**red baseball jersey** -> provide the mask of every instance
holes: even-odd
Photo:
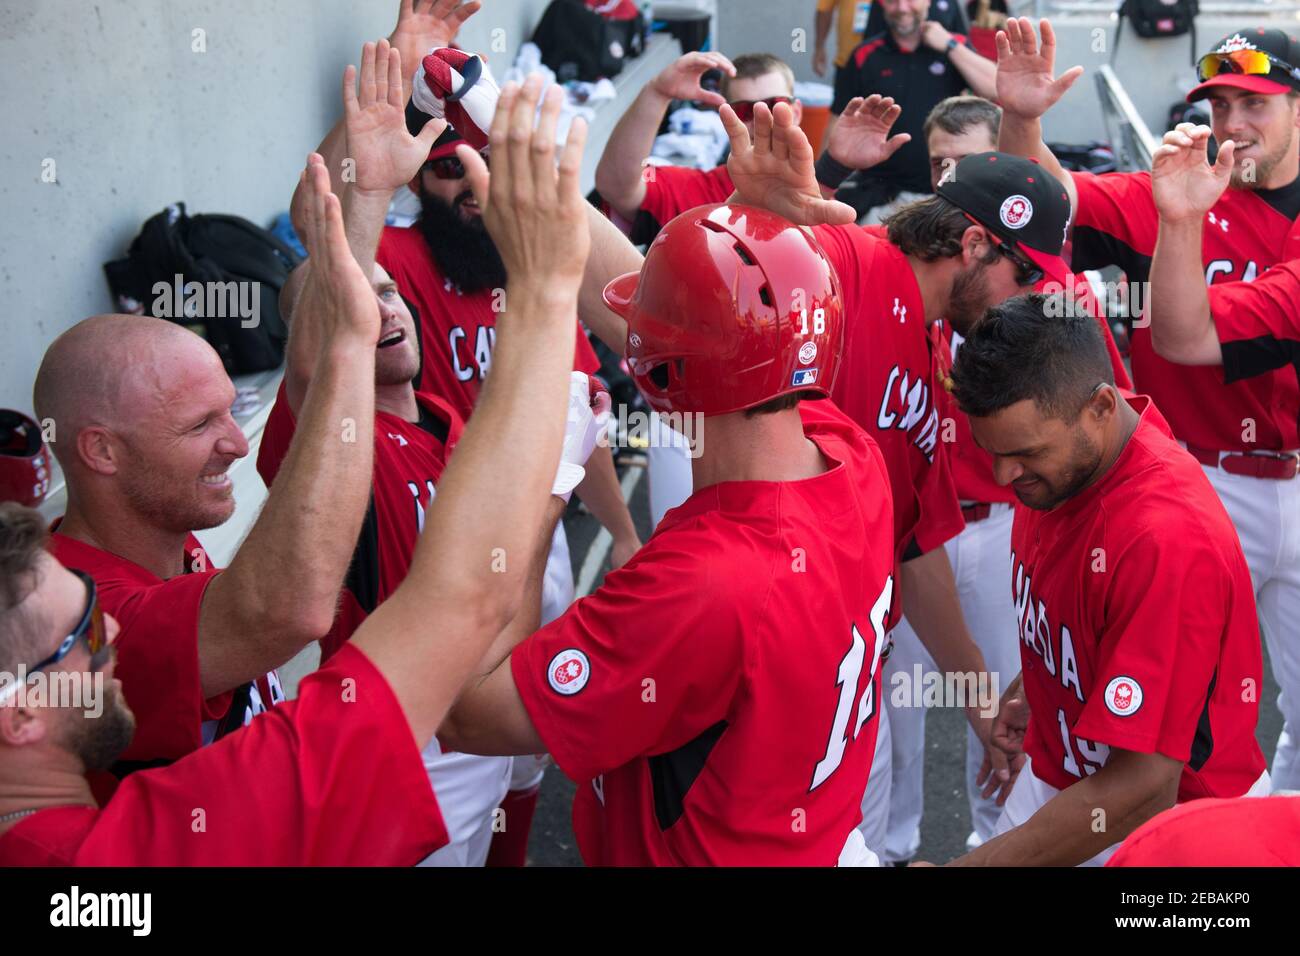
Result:
[[[643,174],[646,179],[646,193],[640,209],[650,215],[661,227],[683,212],[701,205],[725,202],[735,191],[725,163],[707,171],[690,168],[664,165],[646,167]]]
[[[1015,504],[1016,498],[1010,487],[999,486],[993,477],[991,456],[975,443],[967,417],[953,400],[945,406],[951,418],[953,439],[949,449],[956,490],[962,501]],[[1082,275],[1072,276],[1075,307],[1084,309],[1095,317],[1105,340],[1116,385],[1131,392],[1132,384],[1100,304]],[[951,369],[951,362],[960,346],[961,338],[945,322],[944,333],[950,348],[950,353],[939,352],[943,377],[946,382]],[[1060,292],[1059,284],[1046,279],[1034,288],[1036,292]]]
[[[130,771],[132,764],[175,760],[250,722],[253,716],[286,699],[276,672],[234,690],[207,699],[203,697],[198,654],[198,629],[201,600],[208,585],[218,572],[193,534],[186,539],[185,572],[166,581],[127,559],[55,532],[51,535],[49,551],[66,567],[86,572],[95,580],[100,607],[119,622],[121,629],[115,644],[117,652],[116,676],[122,681],[123,693],[137,720],[133,741],[120,758],[124,766],[114,768],[114,773]]]
[[[1233,382],[1289,365],[1300,369],[1300,261],[1291,260],[1277,264],[1253,282],[1226,283],[1211,287],[1209,291],[1210,307],[1222,351],[1224,379]],[[1300,406],[1292,412],[1300,416]]]
[[[1020,626],[1023,684],[1032,715],[1024,747],[1039,778],[1062,790],[1105,765],[1111,747],[1145,753],[1157,752],[1185,762],[1178,800],[1243,795],[1266,768],[1255,737],[1263,665],[1252,583],[1237,535],[1220,501],[1196,461],[1177,444],[1147,396],[1129,401],[1141,416],[1138,427],[1113,465],[1099,481],[1049,512],[1016,505],[1012,535],[1012,592]]]
[[[1135,388],[1152,397],[1180,440],[1209,450],[1228,451],[1286,450],[1300,448],[1300,431],[1295,410],[1300,406],[1300,387],[1293,369],[1282,369],[1226,384],[1219,369],[1172,364],[1154,353],[1149,328],[1133,328],[1131,336],[1131,358]],[[1147,282],[1158,229],[1149,173],[1073,174],[1078,196],[1071,263],[1076,271],[1113,264],[1122,268],[1131,282]],[[1229,188],[1206,216],[1203,233],[1203,260],[1207,284],[1254,280],[1260,272],[1282,260],[1300,255],[1300,230],[1293,218],[1282,212],[1257,191]],[[1254,422],[1253,432],[1244,422]]]
[[[393,593],[407,575],[427,510],[451,451],[462,430],[463,422],[449,404],[427,393],[415,393],[421,419],[415,424],[381,410],[376,413],[374,475],[371,499],[345,584],[340,611],[330,632],[321,642],[322,660],[328,660],[375,608]],[[265,484],[271,486],[289,449],[296,424],[282,385],[265,427],[256,463]]]
[[[504,307],[504,291],[499,296],[494,289],[464,294],[440,270],[418,228],[385,227],[375,258],[397,284],[403,296],[417,307],[422,363],[418,390],[442,398],[464,421],[468,420],[489,367],[496,334],[495,321],[499,310]],[[580,325],[575,348],[575,370],[595,374],[601,365]]]
[[[701,490],[665,516],[648,542],[624,567],[607,575],[601,588],[520,645],[510,659],[514,680],[535,728],[565,775],[578,782],[573,824],[584,860],[590,865],[833,865],[861,817],[860,803],[874,753],[893,559],[888,478],[874,441],[825,400],[801,403],[805,434],[820,448],[831,469],[797,482],[724,482]]]
[[[47,809],[21,820],[0,837],[0,866],[200,866],[413,865],[447,842],[446,830],[410,726],[386,679],[361,651],[348,645],[328,665],[301,681],[299,696],[241,730],[167,767],[131,774],[102,808],[75,806]]]
[[[927,324],[921,293],[905,255],[880,235],[854,226],[824,226],[813,229],[842,283],[846,321],[844,348],[832,395],[836,404],[875,439],[885,457],[894,499],[894,534],[900,556],[912,550],[912,541],[920,553],[930,552],[961,531],[964,525],[941,429],[938,397],[943,390],[941,371],[947,346]],[[895,606],[895,617],[904,609]]]
[[[1173,807],[1145,823],[1129,836],[1107,862],[1106,866],[1225,867],[1300,866],[1300,796],[1273,795],[1269,797],[1238,799],[1205,799]]]

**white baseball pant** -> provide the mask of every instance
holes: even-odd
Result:
[[[1281,690],[1276,704],[1284,719],[1272,762],[1271,777],[1277,790],[1300,790],[1300,477],[1283,481],[1230,474],[1220,468],[1201,466],[1215,488],[1237,530],[1254,584],[1258,615],[1273,674]]]
[[[946,543],[965,622],[994,681],[988,688],[995,699],[1020,671],[1019,641],[1011,590],[1010,540],[1013,512],[1011,504],[993,504],[988,518],[968,523],[962,533]],[[905,618],[894,631],[894,650],[886,666],[884,692],[889,710],[893,746],[891,797],[884,858],[890,862],[911,859],[919,850],[924,797],[925,708],[912,705],[912,694],[900,694],[902,706],[895,706],[894,677],[912,682],[917,664],[924,675],[937,670],[932,659]],[[973,826],[967,845],[973,848],[989,837],[1001,811],[993,798],[983,799],[976,781],[985,753],[978,738],[968,725],[965,764],[968,802]]]

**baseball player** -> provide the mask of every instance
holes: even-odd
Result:
[[[683,55],[646,85],[612,131],[595,173],[596,188],[615,220],[639,242],[649,242],[664,224],[696,205],[725,202],[734,190],[725,162],[708,171],[669,165],[645,165],[670,104],[675,100],[696,102],[707,108],[730,102],[752,122],[753,105],[758,101],[773,102],[784,98],[798,112],[802,108],[793,97],[794,75],[787,63],[770,54],[742,54],[733,62],[719,52],[698,51]],[[647,457],[651,521],[656,526],[666,512],[684,502],[693,491],[689,440],[653,416],[649,426]],[[719,90],[701,86],[705,73],[720,72],[723,78]]]
[[[33,388],[37,418],[55,422],[59,439],[51,445],[67,479],[67,509],[51,537],[50,550],[63,566],[92,575],[105,612],[115,617],[121,628],[118,675],[139,728],[109,775],[96,776],[96,793],[111,794],[115,777],[175,760],[234,730],[286,696],[273,670],[328,631],[365,509],[372,471],[370,430],[374,419],[374,366],[338,355],[365,338],[333,312],[313,317],[325,347],[314,358],[312,377],[320,383],[303,401],[299,429],[276,488],[226,570],[216,568],[192,532],[223,524],[235,511],[229,467],[249,452],[244,434],[229,412],[235,391],[215,350],[205,340],[174,323],[143,316],[110,315],[88,318],[57,338],[46,351]],[[357,421],[356,443],[339,442],[339,421]]]
[[[357,165],[356,180],[348,186],[345,226],[358,264],[370,277],[383,321],[376,350],[376,402],[374,481],[370,504],[345,585],[342,607],[329,634],[321,641],[322,660],[327,661],[375,608],[391,595],[407,574],[424,518],[449,454],[464,425],[445,401],[413,388],[420,363],[416,325],[394,282],[373,259],[391,193],[407,181],[425,158],[437,127],[432,125],[419,139],[407,133],[402,105],[390,101],[390,70],[400,76],[400,55],[383,41],[363,47],[358,97],[354,70],[345,77],[344,98],[349,150]],[[425,762],[448,829],[449,842],[426,861],[430,865],[483,866],[493,835],[494,813],[509,789],[513,762],[507,757],[484,757],[444,752],[435,737],[425,748]],[[258,456],[258,470],[270,487],[290,446],[320,341],[311,324],[306,324],[291,335],[285,381],[267,422]],[[599,421],[588,414],[571,422],[596,428]],[[570,475],[581,480],[583,459]],[[580,382],[583,399],[588,396],[585,373]],[[517,822],[506,817],[507,830]]]
[[[421,356],[419,391],[442,398],[463,419],[467,419],[490,367],[495,319],[504,306],[505,272],[493,238],[486,230],[455,149],[463,142],[486,149],[486,127],[495,108],[497,88],[489,68],[480,58],[455,49],[439,48],[422,57],[406,112],[409,133],[418,135],[430,115],[452,121],[427,152],[427,159],[405,185],[420,199],[421,217],[411,228],[385,227],[375,259],[387,271],[416,314]],[[639,548],[640,541],[621,492],[610,449],[602,445],[593,453],[579,494],[592,513],[612,534],[611,564],[617,568]],[[566,534],[562,525],[556,527],[543,585],[543,620],[555,619],[574,597],[573,572]],[[545,763],[521,760],[514,764],[508,796],[516,822],[529,818],[535,807]],[[527,827],[521,824],[496,835],[506,857],[522,865],[527,842]],[[342,120],[319,147],[332,169],[350,160],[346,136],[339,135]],[[575,370],[593,374],[600,365],[584,334],[577,336]],[[467,792],[484,794],[477,786]]]
[[[675,100],[692,101],[713,109],[729,102],[744,122],[751,122],[756,103],[788,102],[799,117],[802,107],[794,96],[794,73],[787,63],[770,54],[753,53],[737,56],[734,62],[717,52],[691,52],[679,58],[646,85],[610,135],[596,172],[596,189],[623,223],[632,226],[633,235],[650,237],[681,212],[702,204],[725,202],[734,189],[725,163],[708,170],[666,165],[649,167],[645,164],[670,104]],[[723,74],[718,90],[701,87],[704,75],[716,71]]]
[[[747,129],[752,129],[758,104],[770,107],[781,101],[790,105],[796,124],[803,113],[800,102],[793,98],[794,77],[789,65],[771,54],[743,54],[732,62],[717,52],[695,52],[681,57],[644,89],[611,134],[596,173],[596,187],[619,221],[630,225],[634,241],[649,241],[664,222],[700,204],[725,202],[735,190],[726,163],[707,171],[682,167],[644,165],[669,104],[676,99],[696,101],[708,106],[728,105]],[[843,171],[839,182],[854,170],[881,163],[909,141],[907,135],[887,140],[884,134],[898,114],[892,100],[854,98],[841,119],[839,132],[829,137],[825,168]],[[692,490],[689,441],[654,417],[650,427],[648,455],[651,519],[655,526],[668,510],[684,502]],[[720,93],[701,87],[702,76],[713,69],[725,74]]]
[[[985,707],[972,700],[962,702],[980,739],[987,740],[994,690],[980,651],[966,632],[944,543],[964,526],[947,459],[952,415],[941,415],[943,385],[937,371],[949,348],[941,336],[940,318],[962,332],[989,306],[1050,276],[1060,282],[1067,274],[1059,255],[1069,207],[1062,188],[1033,163],[1004,154],[986,153],[965,158],[936,197],[905,209],[891,219],[885,238],[876,230],[848,226],[820,227],[817,233],[844,283],[852,318],[845,353],[847,373],[834,393],[838,405],[876,437],[891,469],[903,610],[909,618],[897,628],[902,641],[924,645],[935,656],[941,671],[985,676]],[[756,198],[808,223],[826,215],[851,219],[851,211],[818,198],[829,184],[819,175],[814,183],[810,147],[780,106],[775,117],[765,111],[756,125],[756,141],[751,152],[743,127],[726,118],[733,140],[732,171],[743,198]],[[883,835],[891,800],[875,805],[889,785],[871,781],[863,821],[869,847],[883,839],[885,859],[899,862],[915,851],[915,827],[899,826],[900,845],[890,845]],[[914,760],[916,734],[912,732],[906,753]],[[904,694],[901,706],[914,707],[912,694]]]
[[[833,381],[842,329],[838,282],[816,242],[805,232],[755,208],[707,205],[671,222],[651,245],[641,271],[622,275],[598,293],[610,266],[641,259],[616,229],[593,210],[593,255],[584,280],[582,319],[609,343],[622,340],[634,378],[655,410],[705,414],[706,437],[694,467],[696,493],[668,514],[634,560],[470,684],[440,732],[449,745],[468,752],[529,753],[544,746],[578,787],[573,819],[582,855],[588,864],[829,864],[870,860],[855,830],[879,713],[879,668],[892,589],[889,491],[883,463],[869,438],[823,398]],[[478,196],[489,176],[472,152],[462,148]],[[530,115],[539,91],[530,84],[517,98]],[[796,288],[803,290],[808,317],[790,307]],[[504,132],[493,126],[493,157]],[[516,94],[502,91],[502,113]]]
[[[1188,281],[1199,273],[1202,256],[1202,221],[1230,180],[1233,171],[1235,144],[1231,141],[1221,144],[1215,164],[1207,164],[1208,128],[1184,124],[1167,133],[1154,158],[1152,174],[1153,196],[1159,216],[1159,235],[1151,266],[1152,300],[1149,312],[1153,347],[1165,359],[1182,364],[1222,366],[1224,378],[1228,383],[1300,362],[1300,262],[1292,260],[1276,264],[1254,282],[1221,283],[1210,287]]]
[[[1150,329],[1137,322],[1130,338],[1135,387],[1155,400],[1177,438],[1201,464],[1233,520],[1251,569],[1263,633],[1282,693],[1278,702],[1284,721],[1273,760],[1273,779],[1279,788],[1300,788],[1300,644],[1289,638],[1300,609],[1300,510],[1297,506],[1300,386],[1292,369],[1282,368],[1226,384],[1218,369],[1177,366],[1155,353]],[[1201,266],[1206,285],[1253,280],[1264,270],[1299,253],[1296,225],[1300,207],[1300,45],[1282,31],[1251,28],[1222,39],[1198,63],[1199,84],[1188,95],[1189,101],[1209,99],[1215,140],[1235,143],[1236,166],[1228,187],[1205,215]],[[1028,20],[1011,20],[999,42],[999,97],[1004,109],[1000,148],[1037,158],[1067,181],[1076,210],[1073,252],[1075,270],[1117,264],[1139,291],[1148,278],[1149,258],[1155,251],[1158,219],[1149,173],[1065,176],[1042,142],[1039,118],[1083,72],[1079,66],[1053,78],[1055,38],[1044,20],[1041,52]]]
[[[952,430],[946,450],[966,527],[944,544],[952,567],[963,616],[991,674],[997,674],[1002,688],[1019,672],[1019,644],[1013,603],[1007,590],[989,586],[989,582],[1004,580],[1010,572],[1009,557],[1014,494],[994,480],[991,457],[972,440],[968,421],[943,390],[939,390],[941,425]],[[910,859],[919,849],[924,800],[925,707],[890,707],[888,720],[892,749],[891,797],[886,845],[891,859]],[[971,95],[945,99],[929,114],[924,127],[931,164],[932,189],[938,190],[941,178],[969,155],[996,149],[1000,109],[989,101]],[[1002,808],[994,794],[986,798],[978,781],[985,756],[983,743],[971,727],[966,747],[966,779],[972,826],[968,847],[973,848],[991,835]],[[906,624],[893,632],[893,648],[886,671],[886,685],[897,675],[913,676],[918,665],[924,674],[936,671],[934,661]],[[1131,388],[1129,378],[1097,299],[1082,276],[1073,276],[1073,306],[1094,315],[1103,334],[1117,386]],[[941,381],[949,377],[951,362],[948,350],[938,349],[935,353]],[[1034,286],[1035,291],[1062,291],[1061,279],[1046,276]],[[954,354],[962,340],[947,322],[942,328]]]
[[[446,840],[445,830],[415,742],[431,738],[468,676],[525,600],[526,581],[545,553],[549,528],[564,506],[551,492],[560,455],[577,294],[589,243],[579,179],[583,123],[571,131],[556,184],[553,125],[531,134],[532,112],[514,118],[524,163],[501,162],[504,174],[488,205],[488,222],[510,267],[510,310],[501,318],[496,370],[440,484],[406,580],[321,670],[303,680],[298,698],[170,767],[130,776],[102,809],[97,807],[79,770],[107,764],[130,736],[132,719],[114,675],[117,623],[99,604],[93,578],[70,574],[42,550],[40,517],[14,504],[0,508],[0,666],[106,677],[107,706],[98,719],[78,709],[27,702],[0,707],[0,865],[411,865]],[[368,280],[348,251],[341,214],[320,158],[314,157],[305,238],[312,254],[316,320],[348,323],[368,347],[322,349],[366,372],[367,381],[350,383],[374,399],[374,355],[382,324]],[[336,430],[338,418],[312,401],[337,371],[329,368],[314,376],[302,417],[323,415]],[[500,553],[537,560],[498,560]]]
[[[1268,793],[1268,775],[1255,736],[1262,665],[1250,573],[1228,516],[1195,460],[1177,444],[1148,396],[1125,399],[1115,387],[1104,343],[1093,317],[1064,315],[1050,297],[1034,294],[997,305],[969,332],[952,368],[953,394],[969,418],[974,439],[993,456],[995,476],[1016,493],[1010,580],[1020,631],[1022,672],[1004,694],[993,738],[1013,753],[1023,748],[1024,761],[992,838],[956,862],[960,865],[1100,865],[1127,834],[1175,801]]]

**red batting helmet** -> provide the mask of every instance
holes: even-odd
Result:
[[[717,415],[744,410],[789,393],[811,391],[829,397],[839,359],[844,323],[840,281],[812,233],[760,208],[724,204],[701,206],[679,215],[663,228],[649,248],[641,271],[617,277],[604,289],[605,302],[628,323],[626,352],[632,375],[652,408],[658,411]]]
[[[34,421],[17,411],[0,409],[0,501],[14,501],[31,508],[43,502],[48,491],[51,472],[51,466],[49,454],[43,442],[40,428]]]

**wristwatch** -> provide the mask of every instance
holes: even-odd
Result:
[[[954,37],[950,37],[946,45],[946,55],[950,55],[953,50],[960,45],[959,41]]]

